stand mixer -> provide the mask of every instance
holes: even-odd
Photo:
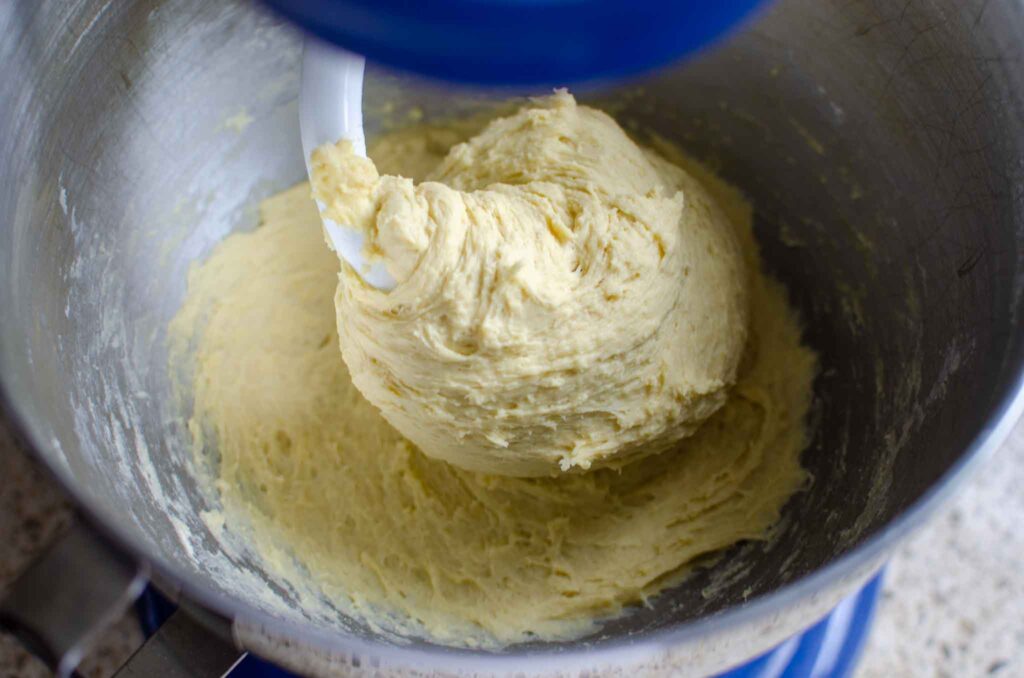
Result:
[[[380,130],[384,105],[433,117],[472,112],[499,95],[577,83],[583,101],[615,102],[617,118],[678,141],[751,195],[764,257],[807,319],[807,342],[822,353],[813,439],[803,459],[816,482],[788,505],[777,548],[740,544],[720,564],[580,643],[542,643],[489,653],[384,638],[354,620],[311,618],[244,553],[229,553],[196,517],[205,508],[170,389],[162,330],[182,299],[185,272],[229,232],[253,226],[245,206],[301,179],[306,172],[298,128],[303,35],[276,15],[241,2],[9,2],[0,9],[0,60],[10,72],[0,89],[0,385],[5,409],[26,442],[80,506],[81,522],[22,577],[4,601],[2,619],[66,675],[100,627],[138,597],[148,578],[180,607],[126,669],[166,675],[220,675],[237,661],[240,647],[300,672],[324,675],[359,669],[443,675],[718,673],[782,646],[782,660],[761,657],[778,672],[800,657],[794,633],[824,646],[829,626],[815,626],[844,599],[847,630],[870,611],[871,582],[886,558],[1004,438],[1020,413],[1024,342],[1017,319],[1024,282],[1024,74],[1019,65],[1024,18],[1018,2],[835,2],[780,0],[722,43],[681,64],[668,63],[718,38],[759,3],[531,2],[269,2],[282,16],[369,59],[362,102],[368,137]],[[242,109],[253,122],[239,132],[223,123]],[[705,596],[711,576],[724,576],[725,585]],[[257,588],[277,597],[270,602],[248,595]],[[642,73],[645,78],[622,86],[616,78]]]

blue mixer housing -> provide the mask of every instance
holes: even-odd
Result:
[[[429,0],[263,0],[270,7],[314,35],[361,54],[378,63],[438,79],[482,85],[527,86],[551,86],[619,79],[647,72],[692,53],[716,40],[753,13],[766,0]]]

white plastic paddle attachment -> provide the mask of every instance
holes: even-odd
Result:
[[[305,42],[300,97],[300,134],[308,172],[312,151],[320,145],[335,143],[342,138],[351,141],[356,153],[365,156],[365,140],[362,122],[362,86],[365,58],[328,44],[310,39]],[[367,283],[379,289],[391,290],[396,282],[381,262],[368,263],[364,254],[365,237],[362,232],[323,217],[324,204],[318,201],[325,230],[332,248],[359,273]]]

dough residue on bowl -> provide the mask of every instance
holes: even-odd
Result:
[[[253,232],[231,235],[190,276],[187,300],[170,328],[176,346],[187,348],[192,400],[191,424],[197,453],[216,457],[216,484],[229,529],[247,530],[291,553],[305,575],[342,611],[387,630],[450,644],[494,647],[535,639],[571,639],[594,631],[598,623],[682,580],[695,560],[746,539],[765,539],[788,498],[806,481],[799,457],[807,439],[805,424],[816,362],[814,353],[800,344],[800,326],[781,285],[764,275],[752,231],[750,206],[739,193],[679,154],[669,163],[645,149],[643,155],[677,180],[684,204],[694,195],[730,226],[748,273],[749,316],[742,355],[714,413],[668,449],[621,466],[550,477],[508,477],[467,470],[424,455],[361,395],[340,356],[334,305],[340,264],[323,240],[318,212],[305,183],[273,197],[261,204],[261,226]],[[439,127],[420,126],[379,137],[369,149],[379,171],[421,180],[429,174],[444,180],[448,145],[466,139]]]

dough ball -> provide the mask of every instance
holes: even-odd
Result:
[[[511,476],[539,476],[622,464],[663,451],[691,433],[723,405],[735,380],[748,335],[748,272],[732,226],[704,188],[681,169],[633,142],[612,118],[560,92],[490,124],[470,141],[454,146],[426,182],[379,174],[372,161],[355,155],[347,141],[314,152],[313,191],[329,218],[366,232],[368,255],[382,258],[398,284],[391,292],[371,288],[349,267],[343,265],[335,301],[341,351],[356,386],[394,427],[428,455],[466,469]]]

